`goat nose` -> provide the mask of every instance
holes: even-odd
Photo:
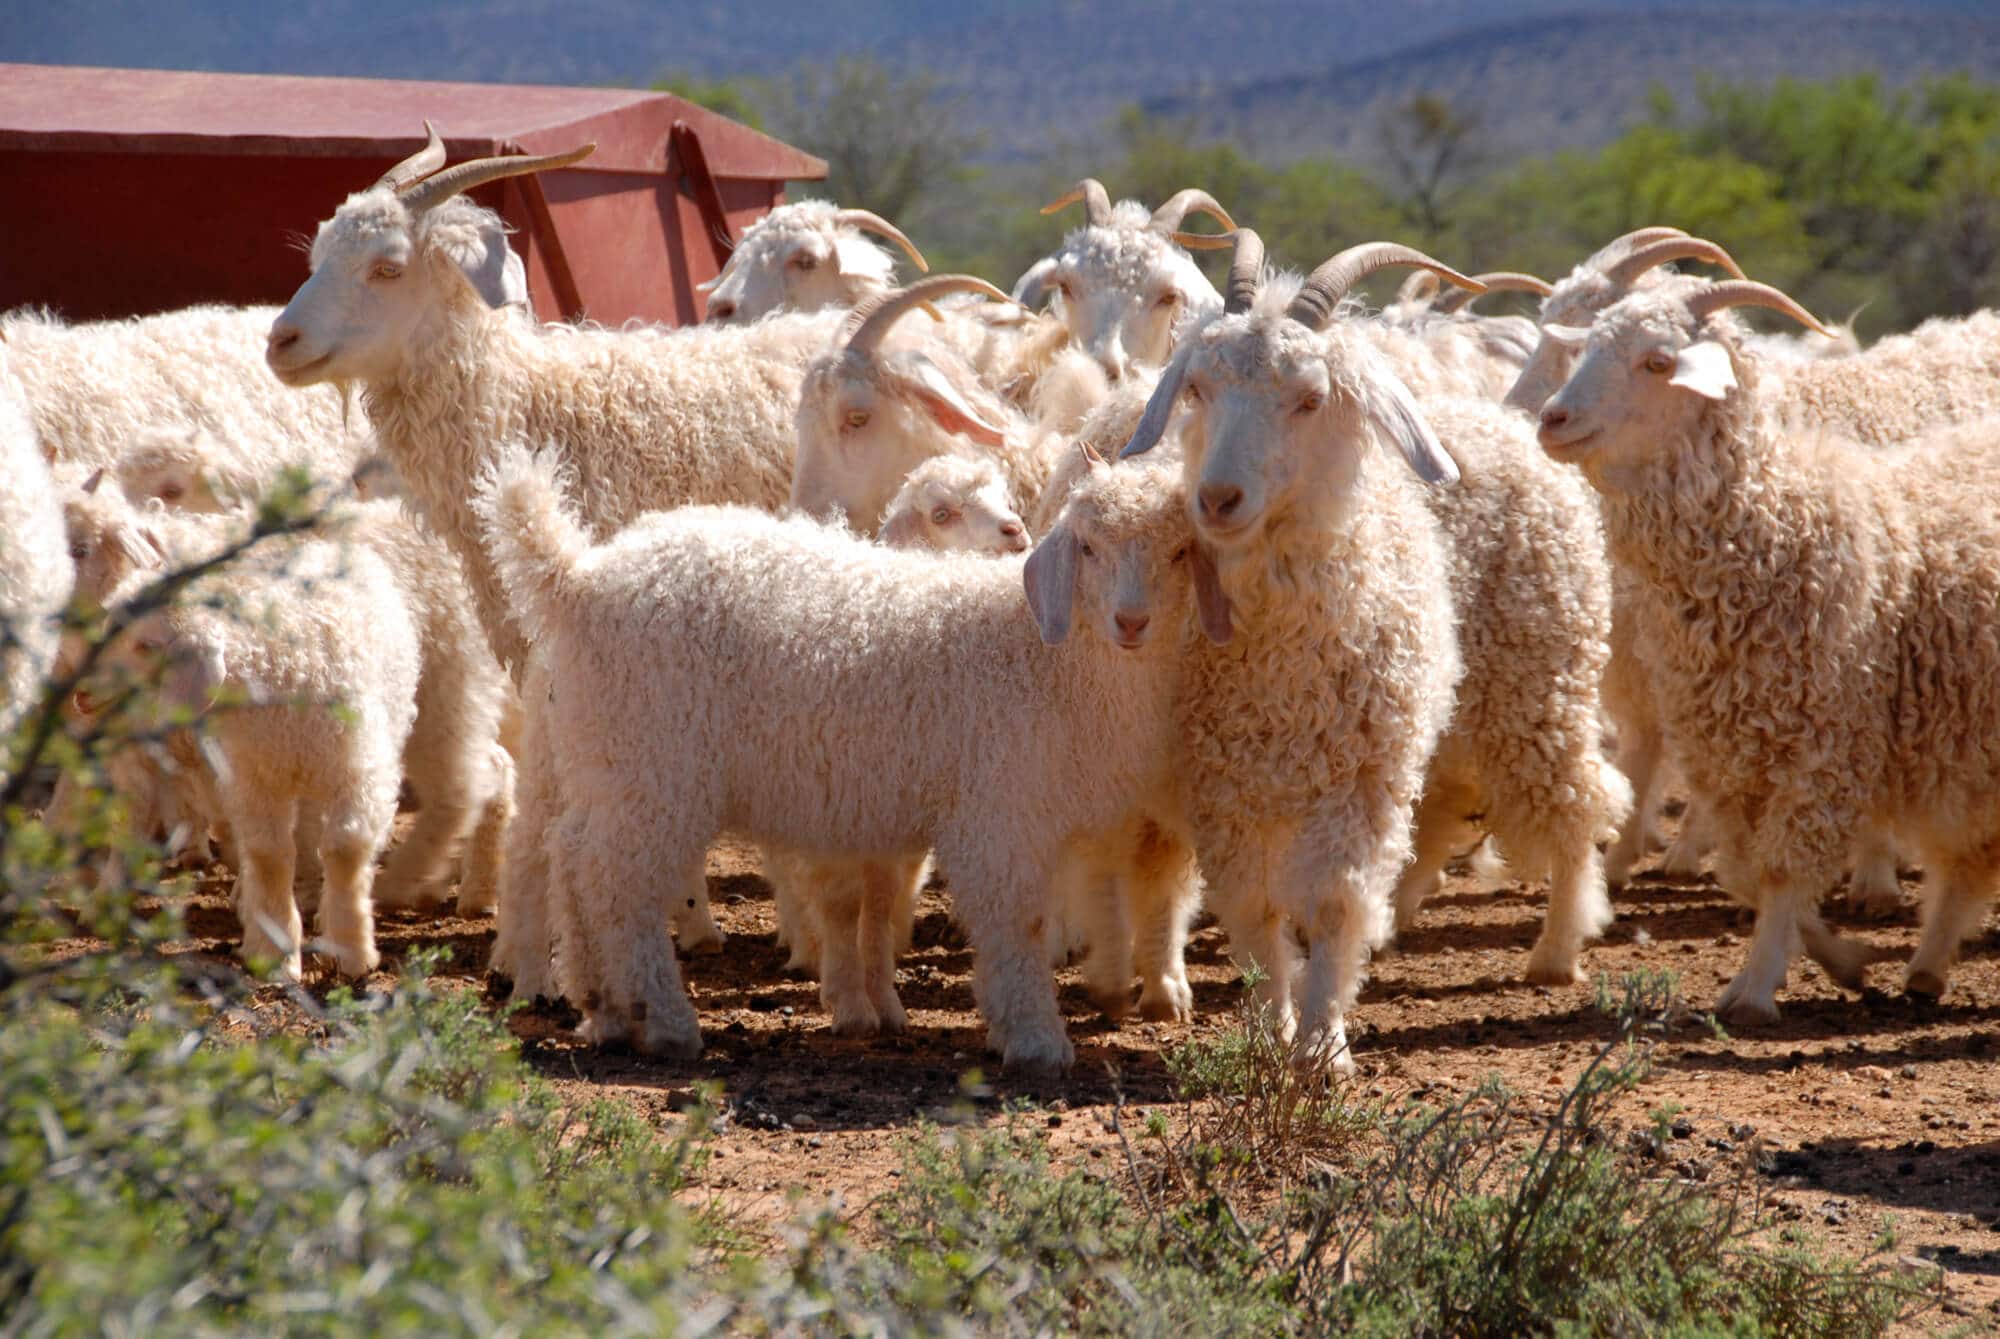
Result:
[[[707,309],[707,319],[714,321],[726,320],[734,314],[737,306],[734,302],[724,300],[710,303]]]
[[[1198,490],[1198,498],[1202,514],[1211,519],[1226,519],[1238,508],[1244,497],[1242,487],[1233,484],[1215,483],[1203,483]]]
[[[1543,409],[1540,416],[1540,422],[1543,429],[1559,428],[1569,420],[1570,415],[1568,410],[1560,407],[1550,406]]]
[[[1144,613],[1131,613],[1120,611],[1114,615],[1114,621],[1122,633],[1129,638],[1137,637],[1149,625],[1151,615]]]
[[[300,333],[297,329],[285,326],[274,326],[268,337],[268,346],[271,351],[276,352],[285,350],[296,344],[300,337]]]
[[[999,533],[1003,536],[1010,538],[1017,537],[1023,533],[1023,528],[1020,523],[1013,521],[1004,521],[999,526]]]

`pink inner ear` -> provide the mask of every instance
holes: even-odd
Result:
[[[940,370],[926,358],[915,359],[902,383],[914,398],[943,430],[954,434],[963,435],[984,446],[1000,447],[1005,445],[1005,429],[984,419]]]

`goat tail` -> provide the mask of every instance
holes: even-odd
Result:
[[[523,444],[506,445],[480,481],[473,502],[487,552],[493,562],[509,605],[531,644],[557,635],[564,618],[570,575],[593,542],[567,504],[562,473],[555,450],[531,451]]]

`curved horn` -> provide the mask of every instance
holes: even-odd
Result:
[[[983,279],[968,275],[942,275],[928,278],[906,287],[888,292],[854,310],[845,321],[847,350],[869,357],[895,322],[910,311],[948,292],[973,291],[1002,302],[1012,302],[1008,295]]]
[[[491,181],[567,166],[588,157],[596,147],[595,141],[571,150],[551,155],[511,155],[466,161],[438,172],[403,192],[402,199],[412,212],[419,213],[435,207],[453,196]]]
[[[1685,229],[1664,225],[1653,225],[1634,230],[1618,237],[1600,249],[1600,254],[1616,251],[1628,251],[1670,237],[1687,236]]]
[[[1205,191],[1195,188],[1186,188],[1176,193],[1154,211],[1149,224],[1152,231],[1166,235],[1175,234],[1188,213],[1193,212],[1205,214],[1217,220],[1225,230],[1232,231],[1237,227],[1226,210]]]
[[[1246,312],[1253,304],[1261,288],[1265,251],[1260,235],[1252,229],[1240,228],[1235,231],[1235,253],[1226,282],[1225,313]]]
[[[1532,293],[1546,299],[1553,291],[1553,286],[1536,276],[1518,272],[1489,272],[1473,276],[1486,292],[1506,291]],[[1438,297],[1433,304],[1433,311],[1447,314],[1461,310],[1480,294],[1462,289],[1455,289]]]
[[[1221,250],[1230,248],[1233,244],[1234,233],[1193,233],[1176,231],[1170,234],[1170,239],[1185,249],[1192,250]]]
[[[1484,290],[1477,281],[1412,248],[1395,243],[1375,242],[1348,247],[1313,270],[1286,311],[1288,316],[1314,329],[1322,329],[1337,305],[1355,283],[1374,271],[1393,265],[1409,265],[1427,269],[1454,284],[1477,293]]]
[[[1695,259],[1724,268],[1738,279],[1746,277],[1734,259],[1719,245],[1704,239],[1681,235],[1658,239],[1632,250],[1628,255],[1603,269],[1603,273],[1615,283],[1629,287],[1645,272],[1667,262],[1685,259]]]
[[[428,142],[422,149],[388,169],[370,189],[388,188],[400,192],[435,172],[445,164],[446,152],[442,139],[427,118],[423,123]]]
[[[1080,201],[1084,202],[1089,225],[1102,226],[1110,221],[1111,203],[1106,189],[1096,178],[1082,178],[1064,194],[1041,209],[1041,214],[1049,215]]]
[[[1698,323],[1719,310],[1739,306],[1757,306],[1777,311],[1821,335],[1832,337],[1833,333],[1789,295],[1769,285],[1747,280],[1734,280],[1714,283],[1688,298],[1688,308]]]
[[[920,273],[929,273],[929,265],[914,243],[900,230],[872,211],[855,208],[842,208],[835,213],[836,225],[850,226],[874,232],[893,242],[905,252]]]
[[[1436,275],[1426,270],[1417,270],[1407,277],[1398,288],[1396,298],[1397,302],[1429,304],[1435,300],[1441,285]]]

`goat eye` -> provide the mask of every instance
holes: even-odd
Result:
[[[1079,543],[1079,548],[1083,557],[1090,558],[1095,556],[1095,551],[1092,545],[1086,540]]]
[[[390,262],[378,262],[371,268],[371,278],[379,280],[394,280],[400,277],[403,271],[401,266]]]
[[[165,501],[177,501],[183,496],[184,491],[181,485],[171,483],[161,487],[160,496]]]
[[[1325,398],[1323,393],[1315,391],[1301,397],[1296,407],[1296,412],[1300,414],[1308,414],[1316,412],[1323,404]]]
[[[1055,291],[1066,300],[1073,300],[1075,296],[1075,289],[1071,281],[1065,279],[1055,282]]]
[[[870,419],[870,414],[868,410],[855,409],[847,411],[844,417],[844,425],[850,429],[856,429],[866,426]]]
[[[954,518],[954,514],[949,508],[941,506],[931,512],[931,518],[934,524],[942,526],[950,523]]]
[[[793,256],[790,262],[793,267],[802,271],[810,271],[817,267],[818,257],[809,252],[801,252]]]
[[[1162,308],[1170,308],[1178,304],[1182,297],[1176,290],[1168,290],[1160,294],[1154,306]]]
[[[69,555],[72,560],[80,562],[88,558],[89,554],[89,549],[87,545],[78,543],[70,546]]]
[[[1187,558],[1189,551],[1188,546],[1182,545],[1174,551],[1171,557],[1172,563],[1181,563]]]
[[[1643,365],[1647,371],[1656,374],[1664,374],[1673,370],[1676,361],[1672,355],[1663,350],[1655,350],[1648,353],[1643,360]]]
[[[1204,392],[1200,386],[1191,383],[1185,387],[1184,395],[1188,402],[1195,404],[1201,404],[1205,398]]]

